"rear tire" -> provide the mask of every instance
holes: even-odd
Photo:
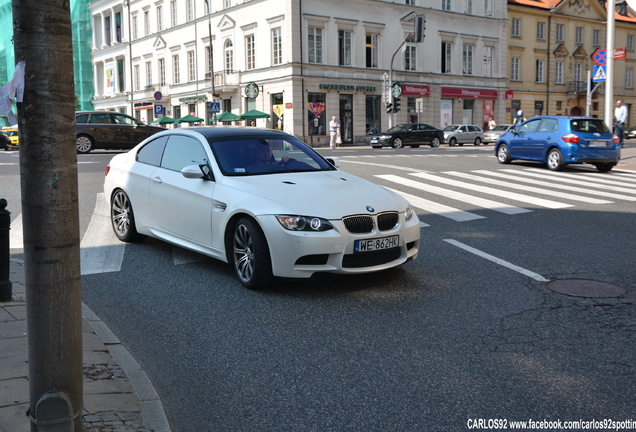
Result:
[[[611,163],[599,163],[595,165],[598,171],[603,173],[608,172],[612,169],[615,165]]]
[[[124,242],[135,242],[141,240],[143,236],[138,233],[135,226],[135,220],[132,206],[128,196],[123,190],[119,189],[112,194],[111,201],[111,206],[110,213],[111,221],[114,232],[118,239]]]
[[[474,144],[476,146],[482,145],[481,144],[481,140],[479,137],[475,139]]]
[[[563,166],[564,166],[563,159],[561,152],[557,149],[553,147],[548,153],[546,162],[549,169],[553,171],[558,171],[562,170]]]

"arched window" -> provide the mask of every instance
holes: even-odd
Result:
[[[232,42],[229,38],[225,43],[224,47],[225,57],[225,67],[226,73],[232,73],[233,71],[233,44]]]

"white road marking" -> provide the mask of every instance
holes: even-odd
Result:
[[[536,273],[503,260],[472,247],[458,241],[451,239],[445,239],[446,242],[483,258],[507,268],[508,268],[522,274],[540,282],[549,282],[549,280],[542,276]]]
[[[454,208],[443,204],[421,198],[415,195],[409,194],[395,189],[387,188],[399,194],[409,201],[413,206],[422,210],[460,222],[486,218],[484,216]]]
[[[81,266],[81,274],[84,275],[120,271],[123,260],[125,248],[125,243],[121,242],[115,235],[112,229],[109,213],[108,204],[102,192],[97,195],[95,209],[87,230],[81,242],[80,248]]]

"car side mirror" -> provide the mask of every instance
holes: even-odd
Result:
[[[186,178],[191,179],[199,179],[212,180],[213,178],[211,170],[208,164],[202,164],[200,165],[189,165],[185,167],[180,171],[182,175]]]
[[[326,158],[327,161],[332,165],[337,168],[339,168],[340,167],[339,158],[334,157],[332,158]]]

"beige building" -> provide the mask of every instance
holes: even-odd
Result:
[[[600,82],[588,103],[588,81],[592,89],[597,85],[594,80],[595,52],[599,49],[606,49],[607,32],[606,27],[606,8],[598,0],[508,0],[508,27],[509,89],[506,113],[509,121],[513,121],[518,108],[523,110],[526,118],[536,115],[589,115],[604,119],[604,108],[605,82]],[[633,73],[636,62],[635,44],[636,30],[636,19],[625,3],[616,6],[615,25],[615,48],[624,48],[625,58],[616,58],[614,62],[614,99],[621,99],[628,105],[630,125],[636,122],[636,115],[631,108],[636,106],[636,96]]]

